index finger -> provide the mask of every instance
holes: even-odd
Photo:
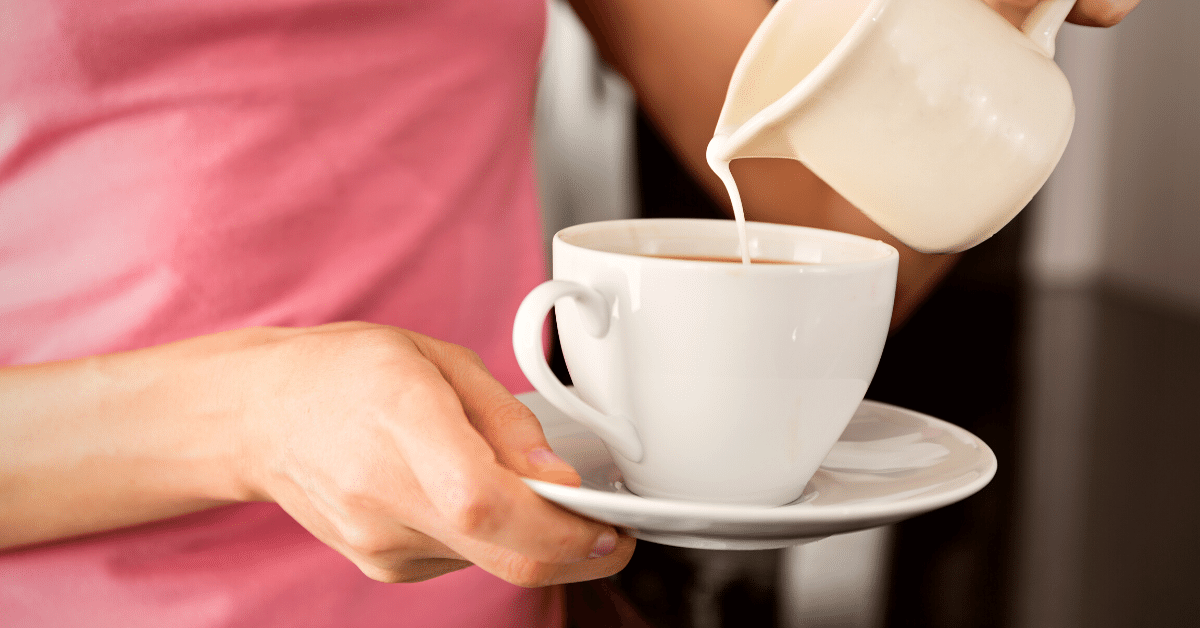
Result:
[[[411,391],[401,405],[413,420],[420,420],[419,429],[406,429],[396,434],[397,442],[414,477],[433,507],[441,515],[441,522],[422,522],[423,532],[450,545],[459,536],[508,548],[531,560],[546,563],[570,563],[611,553],[617,544],[617,536],[612,527],[570,514],[538,496],[521,481],[516,473],[500,465],[494,451],[468,420],[458,393],[431,360],[405,374]],[[464,554],[476,563],[480,557]]]
[[[482,361],[474,353],[453,345],[419,337],[414,340],[423,353],[436,365],[458,395],[464,412],[474,427],[491,447],[500,463],[522,476],[570,486],[579,486],[581,482],[578,473],[567,463],[554,454],[535,415],[490,374]]]
[[[1073,23],[1087,26],[1104,27],[1112,27],[1121,21],[1139,4],[1140,0],[1078,0],[1068,15],[1067,20]]]

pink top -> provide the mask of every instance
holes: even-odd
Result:
[[[545,0],[203,0],[20,0],[0,10],[0,364],[32,363],[130,349],[217,331],[256,325],[302,326],[340,320],[364,320],[401,326],[476,349],[499,380],[516,392],[530,388],[515,365],[509,337],[519,299],[543,277],[530,149],[533,93],[544,25]],[[7,626],[546,626],[562,622],[556,592],[514,588],[474,568],[413,586],[373,583],[271,504],[228,507],[81,540],[0,554],[0,622]]]

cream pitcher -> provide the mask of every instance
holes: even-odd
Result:
[[[1053,60],[1055,38],[1075,0],[1047,0],[1038,6],[1019,31],[980,0],[780,0],[757,30],[737,64],[707,156],[719,174],[733,158],[769,157],[797,159],[897,239],[922,252],[961,252],[990,237],[1018,213],[1046,181],[1065,149],[1075,118],[1070,85]]]

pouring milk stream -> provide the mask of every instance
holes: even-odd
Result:
[[[791,158],[801,162],[885,230],[913,248],[925,252],[956,252],[978,244],[1009,222],[1044,184],[1064,151],[1074,122],[1074,106],[1068,82],[1053,60],[1055,36],[1076,0],[1048,0],[1038,5],[1019,31],[980,0],[780,0],[756,31],[736,66],[707,156],[708,163],[726,185],[737,221],[743,263],[751,263],[742,202],[728,165],[732,159],[751,157]]]

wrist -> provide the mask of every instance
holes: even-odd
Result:
[[[206,337],[140,350],[66,361],[0,369],[0,549],[115,529],[179,515],[222,504],[257,498],[243,480],[237,403],[240,387],[230,370],[230,345],[236,345],[237,333],[228,338]]]
[[[220,333],[129,352],[90,357],[86,389],[90,398],[103,400],[105,413],[93,423],[102,426],[96,444],[113,452],[113,472],[126,477],[148,502],[184,512],[220,504],[254,499],[243,483],[237,464],[239,454],[238,383],[230,350],[233,338]],[[231,337],[239,332],[226,332]]]
[[[182,429],[170,429],[171,443],[177,453],[173,462],[180,472],[180,483],[194,498],[224,502],[270,501],[270,497],[263,491],[258,462],[263,456],[262,425],[271,388],[268,376],[278,374],[285,365],[274,359],[281,339],[293,334],[295,330],[275,328],[251,328],[224,332],[185,341],[164,357],[163,380],[158,383],[167,394],[162,399],[182,402],[163,416],[174,414]]]

